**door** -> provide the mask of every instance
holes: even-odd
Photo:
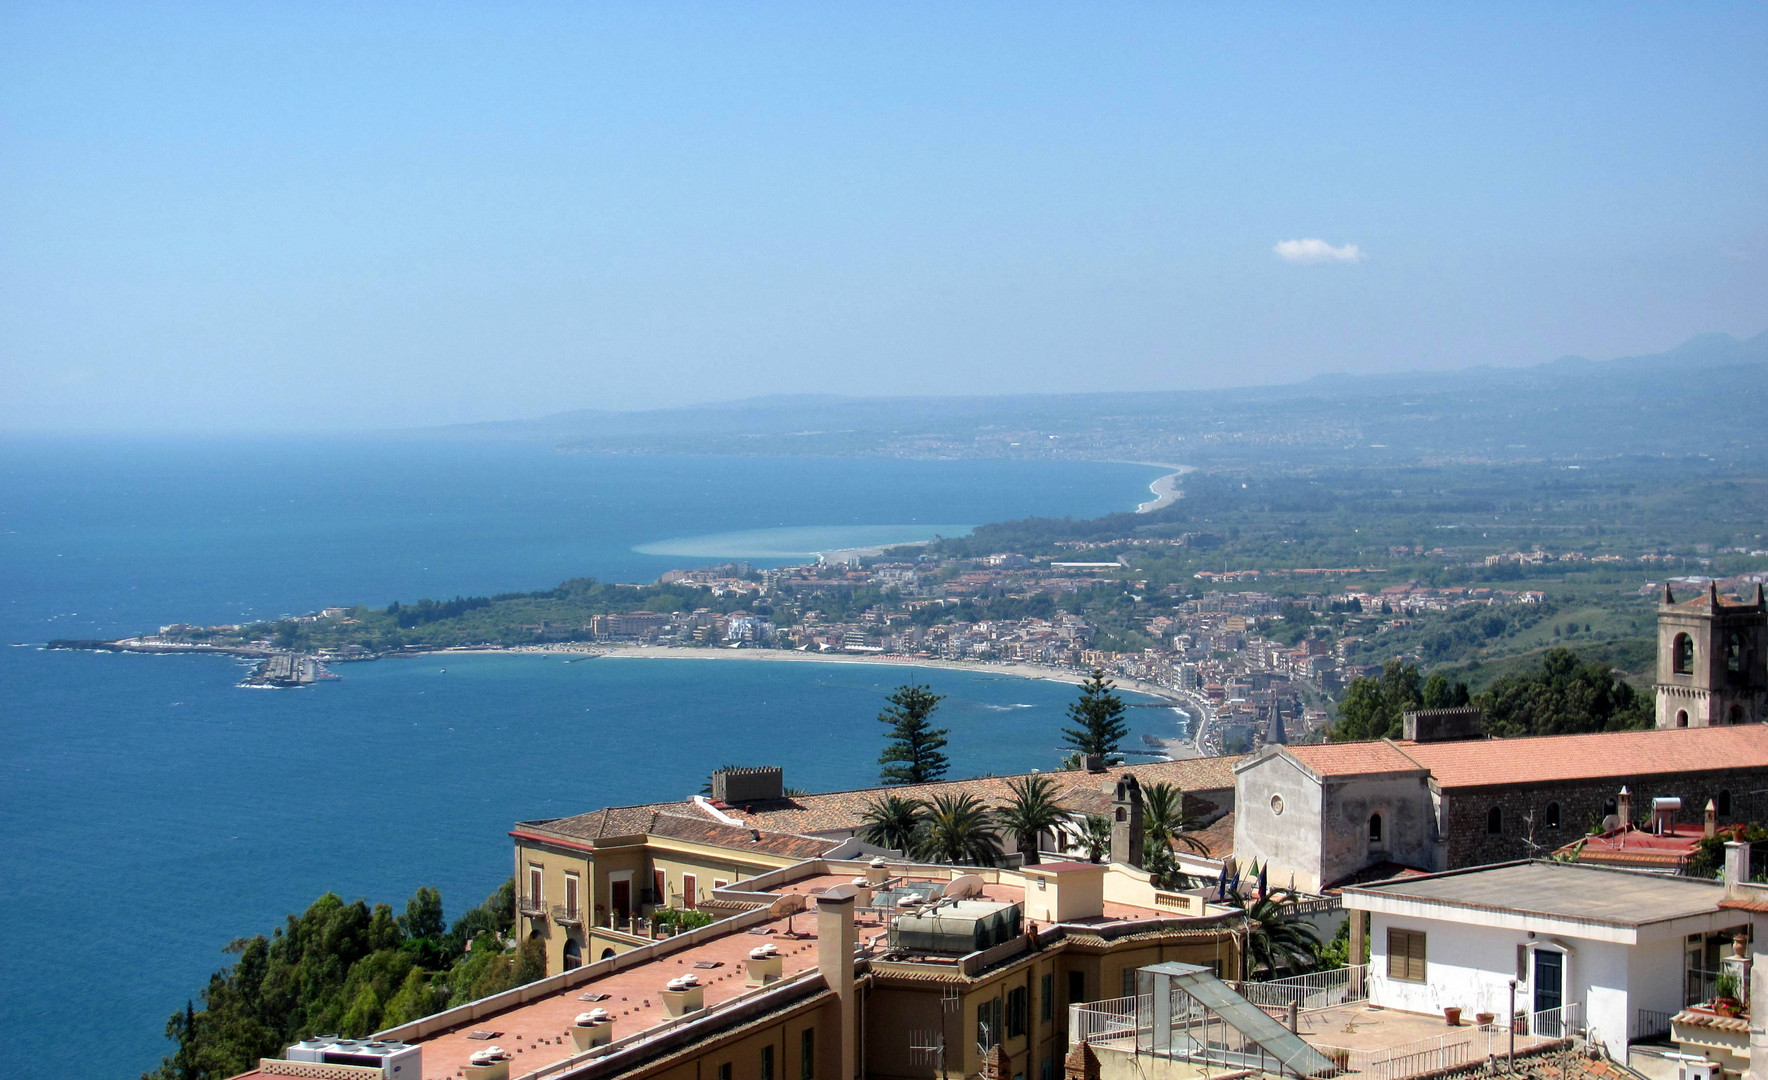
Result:
[[[682,874],[683,908],[691,910],[696,908],[697,898],[697,875],[689,874]]]
[[[1533,978],[1533,1010],[1536,1014],[1533,1033],[1547,1038],[1559,1038],[1563,1027],[1562,1014],[1558,1011],[1563,1004],[1564,955],[1560,952],[1537,948],[1534,952]]]
[[[624,926],[631,914],[631,888],[630,881],[624,879],[611,882],[611,899],[616,925]]]

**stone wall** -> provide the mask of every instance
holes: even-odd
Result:
[[[1600,816],[1624,784],[1631,792],[1631,813],[1635,822],[1649,815],[1654,797],[1681,797],[1683,806],[1675,818],[1676,824],[1701,824],[1709,798],[1722,806],[1720,792],[1729,792],[1730,813],[1719,815],[1719,824],[1768,819],[1768,794],[1752,794],[1768,787],[1768,769],[1737,769],[1573,782],[1550,785],[1521,785],[1450,789],[1443,794],[1448,840],[1448,868],[1452,869],[1544,855],[1587,834],[1592,816]],[[1500,809],[1503,827],[1497,836],[1487,833],[1488,814],[1494,805]],[[1547,826],[1550,804],[1558,804],[1559,827]],[[1532,849],[1526,817],[1532,810],[1535,816]]]

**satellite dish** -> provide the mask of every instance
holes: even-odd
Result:
[[[947,899],[965,899],[981,895],[983,891],[983,883],[981,878],[974,874],[965,874],[955,877],[945,888],[942,895]]]
[[[782,894],[769,908],[769,915],[773,917],[788,917],[807,910],[807,899],[803,894],[793,893]]]
[[[1617,814],[1605,815],[1601,824],[1603,832],[1611,832],[1618,828],[1621,824],[1621,820]]]

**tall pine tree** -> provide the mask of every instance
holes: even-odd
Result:
[[[1128,726],[1124,719],[1125,705],[1115,693],[1115,684],[1106,677],[1103,669],[1095,668],[1087,681],[1082,684],[1080,698],[1068,708],[1069,718],[1078,726],[1062,728],[1066,743],[1082,755],[1100,755],[1106,764],[1120,764],[1119,747],[1128,733]]]
[[[941,779],[949,767],[948,757],[939,751],[947,745],[948,729],[934,729],[927,721],[943,698],[923,685],[903,685],[888,698],[891,705],[878,716],[879,721],[891,727],[886,748],[880,757],[882,784],[890,785],[927,783]]]

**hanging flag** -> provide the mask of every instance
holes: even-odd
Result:
[[[1227,892],[1229,885],[1229,877],[1228,862],[1224,859],[1222,863],[1218,885],[1218,901],[1225,901],[1227,897]]]
[[[1267,898],[1268,892],[1267,878],[1268,864],[1261,868],[1258,875],[1258,896],[1261,901]]]

